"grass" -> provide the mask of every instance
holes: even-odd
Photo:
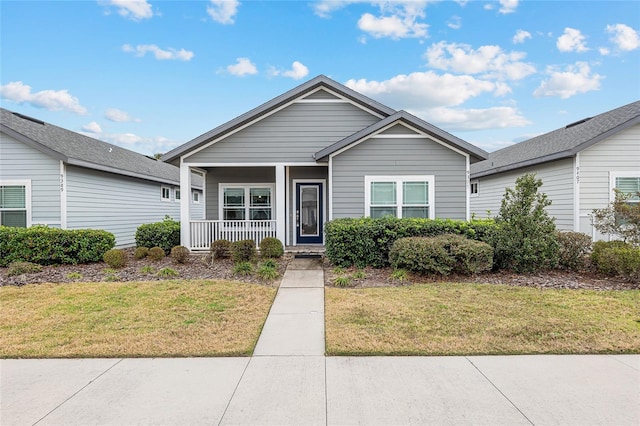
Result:
[[[17,287],[0,287],[0,358],[76,357],[145,357],[228,356],[251,355],[275,295],[276,288],[224,281],[187,281],[176,280],[156,282],[44,284]]]
[[[452,355],[562,353],[640,353],[640,291],[543,290],[532,288],[492,285],[442,283],[402,287],[355,289],[325,288],[326,339],[328,355]]]

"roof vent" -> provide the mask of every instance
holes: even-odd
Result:
[[[33,122],[44,126],[45,122],[16,112],[12,112],[12,114],[20,118]]]
[[[566,125],[565,128],[566,129],[577,126],[590,120],[593,117],[588,117],[570,124]]]

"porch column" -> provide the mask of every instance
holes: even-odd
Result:
[[[189,166],[184,164],[181,159],[180,170],[180,189],[181,193],[180,208],[181,245],[190,249],[191,245],[190,232],[190,215],[191,193],[191,170]]]
[[[276,197],[276,236],[285,246],[286,214],[286,196],[285,185],[286,181],[285,176],[285,165],[275,165],[276,191],[275,189]]]

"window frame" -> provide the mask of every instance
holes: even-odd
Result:
[[[200,193],[197,191],[192,191],[192,200],[193,204],[199,204],[200,202]]]
[[[472,180],[471,182],[470,180],[469,193],[470,197],[478,197],[479,195],[479,180]],[[474,185],[475,187],[475,193],[474,190]]]
[[[244,215],[245,219],[235,219],[233,220],[252,221],[257,221],[266,220],[275,221],[275,215],[276,211],[275,207],[276,203],[275,196],[275,183],[252,183],[248,184],[240,183],[220,183],[219,186],[218,209],[218,218],[222,221],[226,221],[224,218],[224,193],[225,189],[244,189]],[[270,207],[269,205],[271,219],[262,219],[252,220],[250,213],[252,208],[250,200],[250,193],[251,189],[269,189],[270,193]]]
[[[180,202],[181,198],[181,192],[179,188],[175,188],[174,191],[174,201],[178,203]]]
[[[0,180],[0,186],[25,186],[25,208],[0,208],[0,212],[3,211],[26,211],[26,228],[32,226],[32,188],[30,179],[23,179],[19,180]],[[1,222],[1,216],[0,219]]]
[[[614,171],[610,172],[609,195],[609,201],[611,202],[615,201],[615,193],[614,189],[616,189],[616,182],[617,178],[636,178],[640,179],[640,171]],[[626,202],[633,203],[639,203],[640,200],[629,200]]]
[[[365,197],[364,204],[364,217],[371,217],[371,184],[375,182],[391,182],[395,183],[396,197],[396,203],[394,204],[396,211],[396,218],[403,218],[403,207],[415,207],[420,205],[410,204],[404,205],[404,183],[409,182],[426,182],[428,185],[427,197],[428,196],[426,207],[428,208],[428,219],[435,219],[435,175],[411,175],[397,176],[399,175],[383,176],[377,175],[373,176],[365,175],[364,180]]]
[[[161,196],[160,200],[163,202],[170,202],[171,200],[171,189],[169,186],[161,185]],[[168,195],[168,197],[165,197],[164,194],[165,190],[167,191]]]

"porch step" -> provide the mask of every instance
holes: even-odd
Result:
[[[303,246],[302,245],[298,246],[285,246],[285,253],[291,254],[295,258],[323,258],[325,253],[325,247],[320,245],[314,246],[307,245]]]

